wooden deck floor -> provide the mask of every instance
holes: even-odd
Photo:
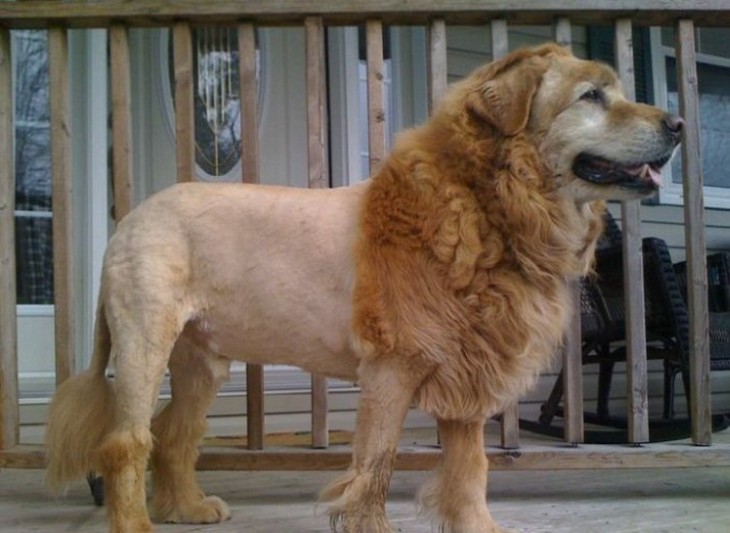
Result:
[[[490,474],[489,502],[492,513],[501,525],[522,532],[566,532],[599,533],[605,532],[730,533],[730,467],[706,468],[672,468],[558,471],[495,471]],[[318,491],[340,472],[280,472],[208,471],[199,473],[201,485],[207,493],[221,496],[231,507],[233,518],[222,525],[158,525],[159,533],[205,532],[288,533],[329,531],[328,517],[314,514]],[[5,469],[0,472],[0,533],[52,532],[94,532],[106,530],[104,510],[94,506],[87,486],[81,482],[73,487],[66,498],[53,500],[44,493],[42,470]],[[431,533],[437,531],[425,518],[418,516],[414,497],[418,488],[428,477],[428,472],[395,472],[388,501],[389,517],[398,533]],[[411,429],[405,432],[402,445],[435,441],[434,431]],[[713,434],[713,439],[720,447],[730,443],[730,429]],[[240,425],[216,422],[215,434],[230,433]],[[42,429],[24,431],[29,443],[42,441]],[[547,441],[530,438],[528,433],[525,443]]]
[[[494,472],[490,478],[489,500],[492,512],[501,525],[523,532],[557,532],[720,533],[730,531],[730,468],[612,471],[546,472]],[[232,509],[233,519],[223,524],[195,526],[191,525],[159,525],[156,530],[161,533],[203,532],[230,533],[284,533],[329,531],[327,517],[314,514],[314,503],[319,489],[335,476],[337,472],[200,472],[201,485],[210,493],[224,497]],[[5,470],[0,473],[0,531],[5,533],[54,532],[92,532],[105,531],[104,511],[92,504],[87,488],[82,483],[72,489],[67,498],[55,501],[45,496],[42,486],[43,472],[38,470]],[[418,487],[429,474],[422,472],[397,472],[394,476],[388,503],[390,518],[396,531],[402,533],[430,533],[436,530],[424,519],[418,517],[414,497]]]

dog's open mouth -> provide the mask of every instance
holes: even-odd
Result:
[[[626,164],[613,162],[601,157],[585,153],[581,153],[575,160],[573,166],[573,171],[575,175],[584,180],[601,185],[617,185],[634,189],[657,190],[661,185],[661,169],[668,161],[670,157],[666,157],[649,162]]]

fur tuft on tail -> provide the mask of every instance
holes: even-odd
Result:
[[[57,389],[49,410],[46,440],[46,453],[47,465],[46,484],[50,491],[57,494],[64,492],[72,481],[83,478],[91,471],[95,470],[95,452],[101,442],[111,429],[115,411],[115,402],[114,393],[111,383],[104,374],[110,357],[110,339],[102,305],[100,305],[97,314],[93,360],[90,368],[66,381]]]

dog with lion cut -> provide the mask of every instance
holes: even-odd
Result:
[[[443,452],[436,473],[419,494],[420,503],[445,532],[482,533],[499,531],[486,505],[487,461],[483,444],[483,422],[525,393],[555,352],[571,314],[566,280],[589,273],[596,241],[601,232],[605,199],[643,199],[660,186],[660,169],[669,160],[679,142],[684,121],[657,108],[627,101],[614,71],[605,65],[577,58],[553,44],[515,52],[481,68],[452,86],[425,125],[402,133],[381,168],[364,184],[328,190],[309,190],[252,185],[191,183],[176,185],[148,199],[121,222],[106,251],[91,367],[59,387],[50,411],[47,441],[49,487],[59,490],[92,469],[104,475],[111,532],[139,533],[153,530],[146,506],[145,469],[151,463],[153,517],[162,522],[211,523],[229,519],[229,509],[219,497],[205,495],[196,482],[194,470],[207,410],[232,361],[297,365],[312,373],[357,381],[361,389],[350,469],[321,493],[333,523],[350,533],[389,533],[385,502],[403,420],[412,402],[436,418]],[[161,381],[168,367],[172,378],[172,400],[158,415],[153,413]],[[114,367],[114,380],[105,378],[108,366]]]

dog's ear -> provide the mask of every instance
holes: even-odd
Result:
[[[532,101],[542,78],[549,65],[549,61],[545,55],[517,53],[489,66],[483,73],[477,73],[476,82],[466,100],[467,109],[490,124],[504,135],[513,136],[524,129],[529,119]]]

